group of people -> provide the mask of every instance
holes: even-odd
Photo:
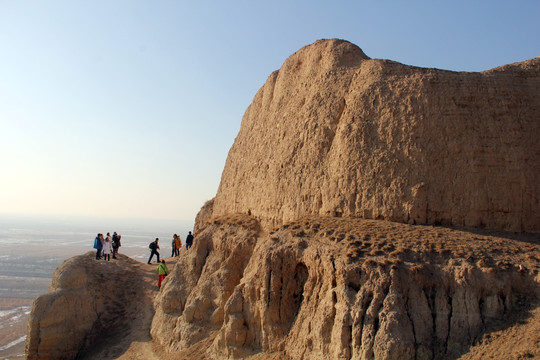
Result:
[[[158,264],[160,261],[160,255],[158,251],[160,249],[159,242],[159,238],[157,238],[149,244],[149,248],[151,252],[147,263],[151,265],[152,258],[156,255]],[[180,236],[174,233],[171,245],[172,249],[171,257],[179,256],[180,250],[182,246],[182,242]],[[186,245],[185,247],[187,251],[192,245],[194,238],[190,230],[186,238]]]
[[[175,256],[179,256],[180,249],[182,246],[182,242],[180,236],[176,234],[174,234],[171,245],[172,249],[171,257]],[[193,242],[193,236],[190,230],[189,233],[186,238],[186,250],[187,250],[192,246]]]
[[[119,248],[121,245],[121,235],[114,232],[112,238],[109,232],[105,238],[103,234],[98,233],[94,241],[94,249],[96,249],[96,261],[101,259],[106,260],[110,262],[111,254],[113,259],[117,259],[116,254],[117,256]]]
[[[96,249],[96,260],[105,260],[110,261],[112,253],[112,259],[117,259],[118,250],[121,245],[121,235],[114,232],[112,236],[108,232],[105,238],[103,234],[98,233],[94,241],[94,249]],[[151,260],[155,254],[157,256],[158,268],[157,267],[158,277],[158,287],[160,288],[163,280],[169,273],[169,272],[164,259],[160,261],[159,246],[159,238],[157,238],[148,245],[151,251],[150,256],[148,260],[148,264],[151,264]],[[180,236],[176,234],[174,234],[171,245],[172,247],[172,253],[170,257],[179,256],[182,243]],[[185,249],[188,250],[193,244],[194,238],[190,230],[186,238],[185,245]]]
[[[156,255],[158,264],[157,270],[158,276],[158,288],[161,288],[161,284],[164,279],[169,273],[165,260],[163,258],[160,263],[160,255],[158,251],[160,249],[159,244],[159,238],[157,238],[153,241],[149,245],[151,252],[150,256],[148,260],[148,264],[151,264],[151,261],[154,255]],[[182,245],[181,239],[179,235],[175,234],[174,233],[171,245],[172,249],[171,257],[179,256],[180,249]],[[194,238],[190,230],[186,240],[186,251],[192,246]]]

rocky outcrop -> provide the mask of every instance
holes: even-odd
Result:
[[[93,358],[94,351],[98,348],[109,347],[109,353],[118,354],[124,350],[119,344],[122,338],[127,338],[131,331],[145,321],[142,309],[151,305],[151,301],[144,296],[145,287],[142,281],[146,275],[141,272],[137,262],[123,255],[119,255],[119,262],[95,261],[95,252],[88,253],[68,259],[55,270],[49,292],[36,298],[29,319],[26,347],[26,359],[74,359]]]
[[[185,254],[163,291],[156,300],[156,314],[152,326],[152,338],[173,353],[204,339],[214,339],[205,355],[210,358],[241,358],[259,353],[281,353],[282,358],[301,359],[414,359],[453,358],[465,352],[491,324],[511,316],[539,293],[540,246],[534,237],[510,238],[430,226],[417,226],[372,220],[311,217],[289,223],[270,233],[261,233],[256,221],[246,214],[214,219],[203,229],[194,246],[194,251]]]
[[[358,217],[369,219],[383,219],[413,224],[439,224],[533,232],[540,232],[540,125],[540,57],[479,73],[445,71],[409,66],[386,60],[369,59],[356,45],[340,40],[321,40],[300,50],[288,58],[279,70],[271,74],[245,113],[239,133],[229,153],[214,206],[214,216],[237,213],[252,214],[268,229],[307,215]]]
[[[181,271],[174,271],[168,278],[167,284],[158,298],[158,304],[152,324],[152,337],[162,343],[168,346],[168,350],[172,352],[188,347],[199,341],[208,337],[214,332],[220,329],[223,323],[225,304],[244,275],[245,268],[250,260],[257,238],[259,227],[257,221],[247,216],[238,215],[216,219],[210,229],[198,233],[195,244],[186,256],[181,257],[177,268]],[[219,226],[224,222],[232,226]]]

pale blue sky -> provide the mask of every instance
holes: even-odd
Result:
[[[0,213],[60,214],[193,220],[200,206],[215,195],[227,154],[238,131],[243,113],[270,73],[280,67],[287,57],[300,48],[322,38],[342,38],[360,46],[369,57],[389,59],[412,65],[453,70],[478,71],[540,56],[540,1],[254,1],[56,1],[0,0]]]

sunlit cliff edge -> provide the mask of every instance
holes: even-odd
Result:
[[[534,344],[540,341],[538,303],[540,292],[540,141],[540,57],[475,74],[413,67],[386,60],[369,59],[356,45],[336,39],[318,41],[292,54],[278,71],[271,74],[245,113],[239,133],[229,153],[216,198],[205,204],[196,219],[194,247],[180,255],[160,292],[152,288],[153,268],[126,259],[105,269],[88,255],[68,260],[55,273],[50,292],[35,301],[29,324],[26,355],[29,359],[100,358],[283,359],[428,359],[493,356],[501,358],[540,356]],[[114,266],[130,276],[114,275],[122,286],[99,286],[101,280]],[[511,337],[513,327],[524,323],[532,338]],[[98,335],[106,333],[111,344],[121,335],[122,342],[106,350]],[[501,334],[498,348],[490,348],[490,334]]]

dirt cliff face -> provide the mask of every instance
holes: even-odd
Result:
[[[280,69],[272,74],[256,95],[244,116],[240,131],[229,154],[214,205],[214,216],[237,213],[253,214],[268,229],[307,215],[339,216],[383,219],[413,224],[439,224],[533,232],[540,232],[540,126],[540,58],[505,66],[480,73],[455,72],[413,67],[390,61],[369,59],[356,45],[340,40],[321,40],[300,50],[288,58]]]
[[[141,270],[142,264],[123,255],[118,255],[119,261],[96,261],[94,251],[67,260],[55,270],[49,292],[40,296],[35,299],[29,319],[26,343],[26,359],[96,359],[117,358],[131,345],[124,340],[143,341],[150,339],[149,327],[153,313],[152,300],[147,295],[149,283],[155,286],[154,275],[148,280],[148,275]]]
[[[341,40],[322,40],[300,50],[287,59],[280,70],[272,73],[245,113],[239,133],[229,154],[216,198],[204,206],[197,218],[197,240],[193,250],[180,259],[182,273],[175,272],[156,301],[156,314],[152,326],[152,338],[173,353],[205,340],[210,345],[204,353],[211,358],[241,358],[262,352],[297,359],[414,359],[455,358],[464,353],[493,324],[512,317],[528,301],[538,296],[539,245],[536,236],[529,240],[508,235],[494,236],[481,230],[468,231],[417,224],[432,224],[533,232],[540,231],[539,178],[540,58],[479,73],[456,72],[418,68],[384,60],[370,60],[358,47]]]
[[[536,237],[521,235],[514,238],[480,231],[476,233],[441,227],[410,225],[377,220],[311,217],[289,223],[269,233],[262,232],[255,218],[245,215],[215,218],[202,228],[192,250],[183,256],[156,301],[156,313],[152,325],[152,338],[172,354],[205,340],[209,344],[202,354],[207,358],[241,358],[260,353],[279,354],[279,358],[304,359],[412,359],[455,358],[467,352],[472,344],[479,341],[486,330],[511,325],[527,304],[539,295],[540,246]]]

